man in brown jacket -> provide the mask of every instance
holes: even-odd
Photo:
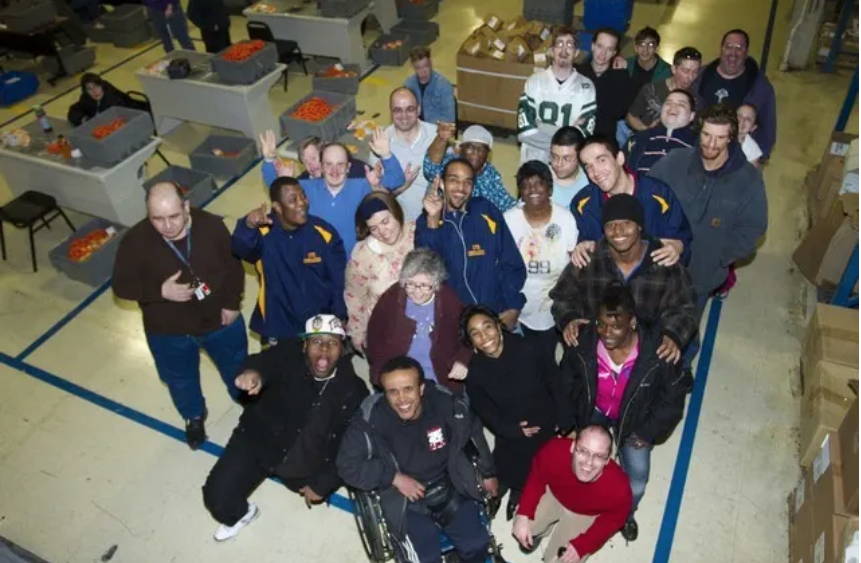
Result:
[[[231,253],[230,234],[219,217],[190,207],[176,184],[165,182],[152,186],[147,194],[147,217],[132,227],[121,242],[114,267],[113,290],[117,297],[138,302],[142,311],[145,333],[160,379],[167,385],[175,406],[186,422],[186,439],[190,449],[197,449],[206,439],[204,424],[207,412],[200,385],[199,368],[199,350],[203,347],[216,365],[231,397],[239,396],[233,382],[247,354],[247,336],[240,310],[244,274],[241,264]]]

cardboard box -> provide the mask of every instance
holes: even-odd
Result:
[[[858,310],[824,304],[819,303],[807,327],[803,351],[803,356],[812,360],[822,360],[858,368]]]
[[[812,479],[813,515],[813,562],[836,563],[838,556],[842,550],[842,533],[850,518],[844,514],[843,499],[843,470],[838,437],[836,433],[829,433],[823,441],[822,446],[810,466],[810,475]]]
[[[790,563],[808,562],[812,556],[813,535],[812,509],[813,505],[812,490],[812,484],[808,470],[804,470],[801,478],[795,489],[790,493],[788,501],[789,537],[789,545]]]
[[[819,287],[836,287],[842,276],[851,255],[858,241],[858,194],[846,194],[832,200],[827,214],[814,224],[804,237],[793,254],[793,260],[807,280]]]
[[[858,499],[859,479],[859,409],[857,397],[846,415],[838,430],[838,438],[840,455],[843,465],[843,505],[846,513],[857,516],[859,507]]]
[[[811,465],[819,454],[823,443],[829,435],[837,431],[850,407],[850,399],[838,395],[825,389],[820,389],[809,399],[802,400],[800,441],[801,447],[801,465],[806,467]],[[834,365],[824,362],[819,364],[819,367],[826,369]]]
[[[519,63],[482,58],[459,52],[457,59],[458,111],[460,120],[513,130],[517,129],[517,109],[519,98],[523,92],[526,79],[537,70],[532,62]]]
[[[849,519],[843,530],[841,542],[841,550],[838,560],[839,563],[858,561],[859,555],[858,542],[859,520],[856,516]]]
[[[828,215],[834,201],[837,197],[842,178],[845,158],[849,150],[849,143],[858,136],[836,131],[833,132],[813,179],[813,182],[808,185],[808,211],[811,219],[811,223],[815,225],[818,221]]]

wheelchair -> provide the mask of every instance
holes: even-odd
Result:
[[[384,563],[393,559],[399,563],[396,541],[391,535],[384,517],[379,495],[374,491],[365,491],[348,488],[348,495],[354,506],[354,515],[362,544],[370,563]],[[489,538],[486,563],[506,563],[501,554],[502,546],[496,541],[491,528],[491,520],[499,505],[499,499],[490,497],[482,486],[482,480],[476,459],[470,456],[476,478],[476,484],[481,496],[479,515],[488,532]],[[440,547],[443,563],[458,563],[460,560],[453,544],[444,532],[440,531]]]

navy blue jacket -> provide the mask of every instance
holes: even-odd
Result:
[[[443,216],[443,223],[438,229],[429,229],[427,225],[427,213],[423,211],[416,222],[415,246],[431,248],[442,256],[447,268],[449,284],[454,288],[462,302],[469,304],[482,304],[499,313],[509,309],[522,309],[526,299],[521,291],[526,279],[525,265],[501,213],[493,204],[480,197],[474,197],[468,201],[463,212],[455,211],[446,211]]]
[[[232,236],[232,250],[236,256],[254,265],[260,279],[260,287],[257,303],[251,319],[250,328],[265,338],[273,337],[280,339],[294,337],[303,332],[305,321],[316,314],[325,313],[333,314],[342,319],[348,318],[343,297],[346,256],[342,240],[333,226],[318,217],[309,215],[306,223],[294,231],[285,230],[274,212],[269,214],[273,225],[252,229],[247,228],[244,217],[239,219]]]
[[[685,214],[673,191],[664,182],[651,177],[634,174],[635,183],[634,196],[643,204],[645,221],[644,230],[646,235],[656,238],[678,239],[682,241],[684,249],[681,259],[685,265],[689,261],[692,238],[692,230]],[[575,218],[579,233],[579,241],[598,241],[604,236],[601,218],[605,193],[596,185],[591,182],[572,199],[570,208]]]

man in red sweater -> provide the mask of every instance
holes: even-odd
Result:
[[[543,556],[543,562],[579,563],[599,550],[608,539],[623,527],[631,507],[632,497],[628,478],[616,462],[610,459],[612,452],[612,437],[605,427],[595,425],[582,428],[575,440],[570,438],[555,438],[546,443],[535,456],[521,497],[513,527],[513,534],[526,552],[534,552],[543,536],[549,534],[553,525],[558,523]]]

